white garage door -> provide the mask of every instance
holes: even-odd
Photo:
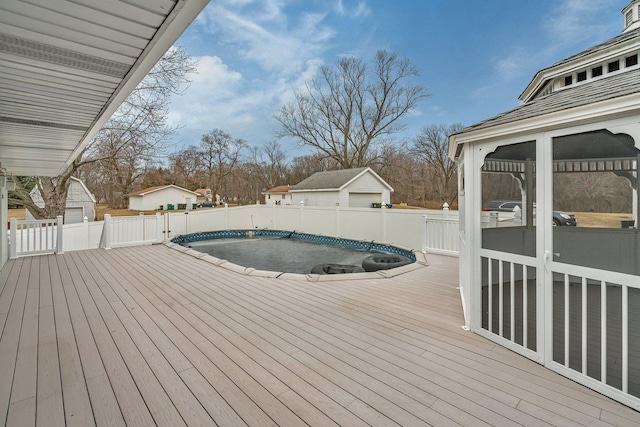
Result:
[[[70,224],[79,223],[83,222],[84,214],[83,207],[68,207],[65,209],[64,224]]]
[[[379,193],[349,193],[349,207],[372,207],[372,203],[381,203],[382,195]]]

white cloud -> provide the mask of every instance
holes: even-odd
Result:
[[[497,80],[504,81],[514,80],[526,76],[533,77],[533,73],[563,58],[563,52],[578,53],[581,49],[603,41],[617,29],[621,30],[622,18],[614,19],[602,19],[611,13],[611,0],[564,0],[556,2],[549,12],[542,16],[539,26],[539,37],[525,45],[514,46],[510,52],[499,58],[492,58],[497,76]]]
[[[273,117],[285,103],[293,100],[294,91],[316,75],[324,62],[322,58],[333,46],[336,33],[329,23],[329,15],[335,16],[343,7],[342,1],[332,4],[319,6],[288,0],[216,0],[207,6],[196,22],[198,35],[204,43],[211,43],[210,51],[218,55],[199,57],[199,71],[187,92],[172,101],[170,117],[171,124],[184,126],[178,133],[182,144],[197,144],[203,134],[215,128],[223,129],[236,137],[246,139],[250,144],[259,145],[273,139],[278,123]],[[354,8],[346,10],[348,19],[354,19],[354,15],[365,16],[370,12],[363,1]]]
[[[289,73],[294,74],[300,71],[306,61],[320,55],[326,48],[326,43],[334,37],[335,32],[323,22],[328,12],[313,12],[301,13],[299,19],[293,23],[282,11],[282,4],[276,1],[235,3],[235,2],[214,2],[204,10],[205,17],[201,22],[208,32],[217,34],[228,44],[236,48],[236,52],[243,58],[253,62],[269,72]]]
[[[359,3],[353,14],[354,17],[363,17],[367,16],[371,14],[371,10],[365,2],[359,2]]]
[[[190,76],[192,81],[189,87],[183,95],[174,97],[170,107],[169,123],[173,126],[191,126],[200,127],[204,113],[221,100],[232,99],[236,94],[237,85],[243,79],[241,74],[232,70],[216,56],[205,56],[196,58],[198,62],[198,72]]]
[[[366,2],[360,1],[353,9],[349,9],[344,5],[342,0],[338,0],[334,9],[335,13],[341,16],[349,16],[354,18],[365,17],[371,14],[371,10],[368,6]]]
[[[549,13],[546,17],[542,27],[546,32],[548,37],[559,47],[579,43],[585,41],[601,41],[600,34],[606,33],[611,29],[612,23],[603,21],[603,16],[612,9],[610,0],[565,0],[556,3]],[[623,18],[618,18],[620,24]]]

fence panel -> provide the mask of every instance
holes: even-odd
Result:
[[[459,218],[433,218],[425,215],[423,218],[425,223],[423,234],[423,251],[446,254],[455,255],[459,253]]]
[[[73,251],[98,248],[100,244],[100,240],[103,228],[104,221],[97,221],[93,222],[87,222],[72,224],[67,224],[63,225],[63,248],[65,252],[69,251]]]
[[[327,207],[326,208],[320,207],[302,207],[304,218],[304,232],[306,233],[330,236],[338,236],[337,223],[337,217],[340,211],[335,208]]]
[[[105,213],[105,217],[100,247],[108,248],[149,244],[157,242],[161,240],[162,218],[160,214],[145,217],[144,215],[132,216],[113,217]]]

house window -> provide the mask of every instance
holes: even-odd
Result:
[[[587,73],[586,71],[582,71],[577,74],[577,80],[578,82],[585,81],[587,78]]]
[[[572,76],[566,76],[564,80],[564,85],[567,86],[571,85],[573,81],[573,80]]]
[[[602,75],[603,73],[603,67],[601,66],[599,66],[592,69],[591,72],[592,77],[597,77]]]
[[[625,58],[625,65],[626,67],[630,67],[638,64],[638,56],[636,53],[635,55],[629,56]]]
[[[269,193],[268,198],[269,199],[271,199],[271,195]]]
[[[625,16],[625,26],[627,27],[632,24],[633,18],[633,12],[631,9]]]
[[[284,194],[282,194],[282,199],[285,200],[286,199],[286,195]]]
[[[612,72],[617,71],[620,69],[620,65],[619,60],[615,60],[617,61],[610,62],[608,65],[608,72]]]

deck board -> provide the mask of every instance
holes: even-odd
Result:
[[[0,272],[0,416],[7,425],[158,425],[281,426],[496,425],[618,425],[640,425],[640,413],[583,387],[481,337],[463,330],[456,258],[428,255],[430,266],[390,278],[319,282],[300,279],[273,279],[239,274],[161,245],[103,250],[93,250],[10,260]]]

